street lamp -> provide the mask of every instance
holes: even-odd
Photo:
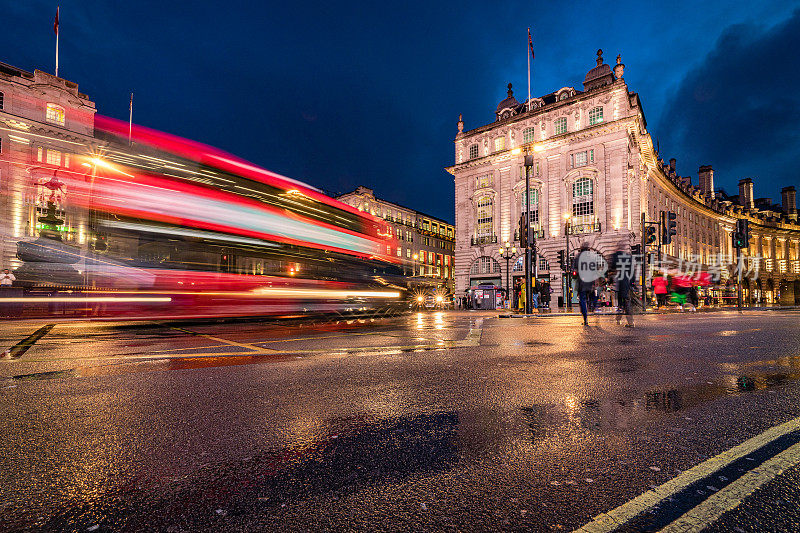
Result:
[[[564,214],[565,222],[565,232],[566,248],[564,265],[566,272],[566,308],[571,311],[572,307],[571,300],[571,271],[572,265],[570,264],[569,247],[570,226],[571,216],[568,212]]]
[[[507,300],[512,302],[511,298],[509,278],[510,273],[509,266],[509,262],[511,258],[515,256],[516,252],[516,247],[509,247],[509,242],[506,240],[505,247],[500,247],[499,252],[500,256],[506,260],[507,265],[506,274],[506,278]]]
[[[529,210],[530,177],[531,169],[534,163],[534,157],[526,149],[526,154],[524,158],[525,176],[525,190],[526,206],[525,210],[526,242],[524,261],[525,265],[525,313],[528,314],[532,313],[532,294],[531,273],[530,269],[531,263],[530,258],[531,252],[530,247],[532,240],[531,231],[530,208]]]
[[[418,260],[419,256],[419,255],[415,253],[412,257],[413,257],[413,264],[412,277],[416,276],[416,261]]]

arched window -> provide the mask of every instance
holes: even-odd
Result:
[[[594,125],[603,122],[603,108],[600,106],[595,107],[589,111],[589,125]]]
[[[65,112],[64,108],[56,104],[51,103],[47,103],[46,108],[46,121],[57,125],[64,126],[65,122]]]
[[[500,273],[500,266],[498,262],[492,258],[487,256],[481,256],[472,263],[470,270],[470,274],[477,275]]]
[[[535,128],[533,127],[528,127],[523,130],[523,143],[529,143],[534,142],[535,138]]]
[[[494,234],[493,227],[493,198],[490,196],[484,196],[478,200],[477,207],[477,218],[476,235],[479,239],[492,236]]]
[[[572,216],[575,224],[585,224],[593,221],[594,212],[593,197],[593,181],[589,178],[580,178],[573,183],[573,195]]]

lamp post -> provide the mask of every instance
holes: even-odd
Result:
[[[416,275],[416,261],[418,260],[419,256],[419,255],[415,253],[412,257],[413,257],[412,273],[412,277],[415,277]]]
[[[569,213],[565,213],[565,234],[566,248],[564,265],[566,277],[566,290],[565,294],[566,304],[566,308],[571,311],[572,307],[571,300],[571,270],[572,266],[570,263],[569,248],[570,226],[571,215]]]
[[[516,253],[516,248],[514,247],[509,248],[509,242],[507,240],[504,247],[499,248],[499,252],[500,256],[506,260],[507,265],[506,274],[506,278],[507,300],[511,302],[510,284],[509,280],[510,276],[509,264],[510,260]]]
[[[532,241],[531,234],[531,229],[530,210],[528,205],[530,201],[529,197],[530,187],[530,177],[531,169],[534,163],[534,156],[527,151],[524,158],[525,174],[525,190],[526,206],[525,210],[526,232],[526,246],[524,251],[525,257],[524,261],[525,265],[525,313],[528,314],[532,313],[532,291],[531,276],[530,245]]]

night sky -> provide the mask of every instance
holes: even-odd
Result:
[[[800,184],[796,162],[800,154],[800,3],[768,0],[750,1],[665,2],[656,7],[644,2],[400,2],[276,2],[272,5],[231,0],[179,2],[61,0],[60,76],[73,81],[96,102],[99,113],[127,120],[129,92],[134,91],[134,122],[217,146],[279,173],[308,182],[331,193],[344,193],[362,184],[373,188],[378,196],[453,221],[453,181],[443,168],[453,163],[457,115],[463,112],[467,130],[489,122],[510,81],[520,101],[527,92],[526,69],[527,26],[534,34],[533,96],[542,95],[567,85],[579,89],[599,47],[610,64],[621,52],[629,88],[641,95],[650,133],[659,141],[663,159],[677,158],[679,174],[696,176],[699,164],[713,164],[717,186],[736,194],[738,179],[751,176],[756,182],[756,196],[779,198],[779,187]],[[53,1],[4,1],[0,60],[24,69],[54,71]]]

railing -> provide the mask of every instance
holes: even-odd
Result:
[[[539,230],[534,230],[532,233],[534,238],[537,239],[543,239],[545,235],[545,233],[543,229],[537,229]],[[519,236],[519,230],[517,229],[514,234],[514,240],[518,243],[520,239]]]
[[[583,234],[597,232],[601,231],[601,222],[593,222],[595,223],[577,224],[572,224],[568,226],[568,233],[571,235]]]
[[[792,273],[796,274],[800,274],[800,260],[792,260],[791,263],[791,269]]]
[[[485,236],[473,236],[470,243],[474,246],[476,245],[491,244],[499,242],[496,235],[489,235]]]

